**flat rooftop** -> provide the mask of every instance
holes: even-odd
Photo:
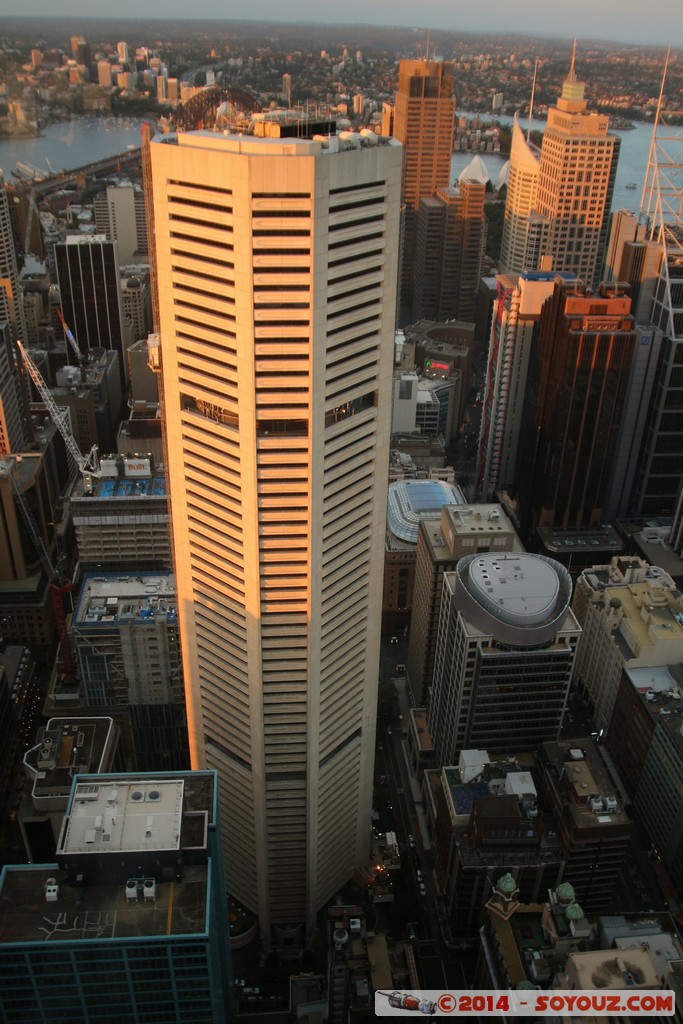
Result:
[[[445,510],[448,522],[455,534],[466,536],[478,533],[515,533],[513,525],[505,513],[500,504],[471,504]]]
[[[155,901],[127,900],[124,885],[89,885],[84,889],[69,885],[57,865],[35,867],[7,866],[0,877],[0,943],[39,943],[52,941],[69,942],[163,936],[200,935],[205,933],[208,908],[208,865],[184,866],[182,884],[156,881]],[[53,902],[46,901],[46,889],[53,879],[58,885],[57,899]]]
[[[542,744],[548,760],[555,766],[556,778],[553,782],[560,793],[570,794],[564,810],[578,827],[594,829],[610,825],[630,826],[631,820],[624,810],[618,792],[600,755],[599,750],[590,738],[562,741],[552,741]],[[593,810],[590,797],[601,797],[601,806]],[[614,798],[609,809],[606,803],[606,797]],[[560,775],[564,775],[564,780],[560,781]]]
[[[52,718],[48,721],[40,742],[24,754],[24,762],[34,777],[32,795],[34,800],[61,798],[66,799],[71,792],[74,773],[99,772],[102,767],[114,726],[112,718],[102,716],[84,718],[64,717]]]
[[[602,528],[583,531],[565,531],[550,527],[539,527],[536,531],[546,551],[559,555],[574,552],[583,552],[587,555],[590,553],[595,554],[600,551],[619,552],[623,547],[623,542],[616,530],[609,525]]]
[[[173,621],[177,615],[174,574],[170,572],[134,575],[123,575],[114,573],[85,575],[73,620],[75,625],[84,626],[111,623],[129,623],[133,620],[141,621],[161,616]]]
[[[99,499],[148,498],[166,498],[166,484],[165,475],[156,474],[148,477],[134,478],[102,478],[96,480],[92,495],[87,497],[87,503],[92,504],[95,499]],[[81,481],[81,485],[74,488],[73,498],[84,497],[85,489]]]
[[[66,856],[76,853],[88,853],[145,852],[155,850],[180,850],[183,814],[184,783],[182,779],[149,780],[145,778],[130,782],[122,780],[76,782],[65,829],[62,834],[57,854]]]

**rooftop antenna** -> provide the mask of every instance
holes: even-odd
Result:
[[[655,186],[655,179],[657,175],[655,154],[657,146],[657,130],[660,123],[663,100],[671,47],[669,46],[665,61],[654,120],[646,173],[641,197],[640,216],[641,222],[643,218],[649,229],[652,225],[652,218],[655,212],[654,206],[656,202],[654,198]]]
[[[429,60],[430,38],[430,33],[428,30],[426,49],[425,61]]]
[[[539,61],[536,57],[534,68],[534,73],[533,78],[529,112],[529,118],[526,138],[527,144],[530,138],[531,124],[533,109],[535,90],[536,87],[537,71]]]

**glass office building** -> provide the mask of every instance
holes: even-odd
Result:
[[[216,773],[206,771],[157,774],[76,775],[53,865],[6,866],[0,876],[0,1018],[7,1024],[32,1024],[49,1021],[153,1024],[212,1024],[229,1020],[230,964],[226,900],[218,838]]]

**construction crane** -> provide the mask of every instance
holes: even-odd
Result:
[[[63,316],[61,309],[57,308],[57,315],[62,325],[65,334],[78,361],[78,364],[82,371],[85,361],[74,335],[67,324]]]
[[[13,466],[9,473],[15,498],[23,519],[36,551],[47,574],[51,602],[60,645],[59,654],[65,675],[71,678],[75,676],[75,663],[67,627],[64,606],[64,595],[72,590],[73,582],[67,579],[54,567],[28,502],[20,489]]]
[[[98,447],[94,444],[87,456],[83,455],[70,431],[66,421],[68,414],[67,410],[60,409],[46,385],[38,368],[20,341],[16,341],[25,366],[49,413],[52,420],[60,432],[68,451],[83,477],[86,494],[92,494],[94,487],[94,482],[102,475],[98,455]]]

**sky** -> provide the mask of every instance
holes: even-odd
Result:
[[[344,0],[343,4],[325,4],[323,0],[250,0],[249,5],[239,5],[221,0],[175,0],[119,0],[105,8],[101,0],[63,0],[56,7],[53,0],[21,0],[9,13],[21,16],[52,17],[93,17],[100,13],[106,18],[187,19],[190,10],[193,18],[265,20],[271,23],[308,21],[317,23],[390,25],[485,33],[517,32],[529,35],[608,39],[628,43],[683,46],[683,0],[572,0],[570,4],[549,0],[514,0],[513,4],[494,0],[488,4],[451,0],[374,0]]]

